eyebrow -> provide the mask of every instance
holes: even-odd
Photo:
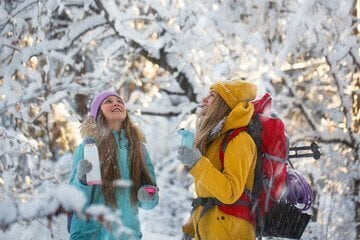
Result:
[[[111,99],[115,98],[115,99],[123,101],[122,98],[115,96],[110,96],[108,97],[104,100]]]
[[[110,101],[112,101],[115,97],[115,101],[116,101],[120,100],[124,105],[124,102],[122,98],[115,96],[110,96],[106,98],[103,102],[104,103],[109,100]]]

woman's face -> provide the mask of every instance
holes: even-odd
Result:
[[[107,123],[116,122],[123,122],[127,116],[127,112],[123,101],[121,98],[114,96],[110,96],[103,101],[100,108],[104,116]]]
[[[210,107],[214,100],[217,95],[217,93],[213,91],[211,91],[202,101],[200,114],[203,116],[204,115],[207,113],[209,107]]]

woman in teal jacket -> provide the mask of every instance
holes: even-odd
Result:
[[[123,101],[119,95],[113,92],[106,92],[99,93],[91,103],[90,115],[82,124],[80,130],[81,135],[85,139],[83,143],[79,145],[75,151],[74,156],[73,165],[70,177],[70,184],[73,185],[83,192],[87,198],[85,209],[92,204],[103,204],[115,210],[120,210],[120,219],[124,227],[131,230],[118,234],[119,230],[114,227],[110,230],[95,220],[86,221],[73,214],[70,225],[70,240],[86,239],[111,240],[119,239],[123,240],[132,239],[141,239],[140,223],[138,217],[138,207],[145,209],[152,209],[158,204],[158,189],[156,186],[155,173],[154,168],[144,144],[145,140],[144,136],[138,127],[131,122]],[[92,165],[87,159],[84,159],[84,145],[88,143],[95,143],[99,151],[100,167],[102,181],[102,185],[94,185],[90,186],[86,184],[86,174],[90,172]],[[117,180],[130,180],[132,183],[131,187],[121,188],[112,183]]]

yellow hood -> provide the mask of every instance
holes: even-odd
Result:
[[[241,80],[234,80],[232,81],[224,82],[220,82],[213,84],[210,88],[210,90],[217,92],[230,108],[232,110],[227,119],[221,132],[224,133],[229,130],[241,127],[248,125],[249,122],[254,111],[254,105],[250,102],[256,98],[257,87],[252,83]]]
[[[225,133],[230,130],[233,129],[239,128],[248,125],[254,112],[254,105],[251,103],[240,102],[230,113],[227,118],[224,125],[223,129],[221,130],[221,134]]]

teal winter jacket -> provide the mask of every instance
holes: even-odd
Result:
[[[148,202],[144,202],[138,201],[136,206],[131,204],[131,189],[129,187],[118,191],[116,196],[117,206],[120,211],[121,222],[126,228],[131,230],[132,234],[121,234],[119,238],[114,232],[109,230],[95,220],[85,221],[79,218],[74,214],[72,217],[70,229],[70,240],[113,240],[118,239],[124,240],[141,239],[142,235],[140,228],[140,223],[138,217],[138,207],[148,210],[154,208],[158,203],[159,198],[157,192],[152,201]],[[87,199],[85,210],[90,204],[91,195],[95,198],[91,200],[91,204],[104,204],[104,197],[99,187],[96,186],[88,186],[81,183],[77,177],[77,166],[80,160],[84,159],[84,143],[81,143],[74,152],[72,169],[70,177],[70,184],[76,187],[86,195]],[[119,134],[115,131],[112,132],[116,140],[118,157],[118,163],[122,180],[130,180],[129,149],[128,142],[123,129]],[[155,175],[155,171],[148,153],[145,147],[146,165],[149,173],[154,183],[156,183]],[[94,191],[92,194],[92,188],[94,187]]]

